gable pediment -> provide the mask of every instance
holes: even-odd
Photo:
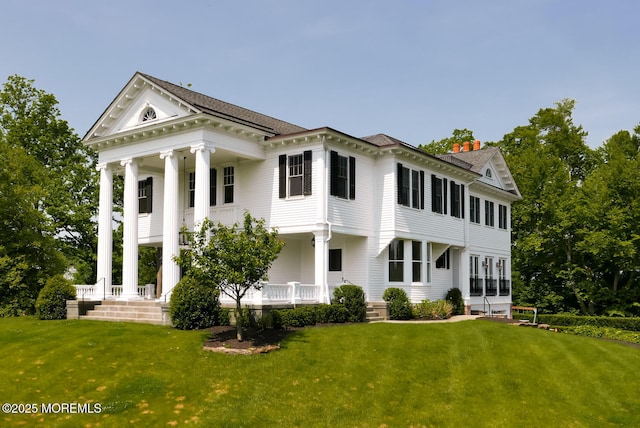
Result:
[[[85,136],[85,140],[97,137],[105,137],[128,131],[153,125],[158,123],[199,113],[199,110],[173,95],[139,74],[136,74],[111,103]]]

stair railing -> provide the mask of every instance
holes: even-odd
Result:
[[[483,313],[484,311],[486,315],[486,308],[487,304],[489,308],[489,316],[492,317],[491,305],[489,301],[486,296],[484,296],[483,309]]]

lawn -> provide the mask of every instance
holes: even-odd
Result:
[[[360,426],[364,427],[453,426],[571,426],[575,427],[640,426],[640,349],[606,341],[484,321],[437,324],[366,324],[306,329],[288,338],[278,352],[252,356],[217,354],[201,350],[206,334],[202,332],[185,332],[161,326],[83,321],[40,321],[27,317],[0,320],[0,402],[7,403],[36,404],[37,415],[1,414],[1,426],[42,426],[97,427],[198,425],[218,427],[257,426]],[[41,413],[42,403],[100,404],[101,413]]]

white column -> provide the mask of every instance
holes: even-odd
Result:
[[[172,290],[180,279],[180,273],[179,266],[175,263],[174,258],[179,252],[179,244],[178,240],[179,228],[179,172],[178,159],[176,155],[171,149],[160,153],[160,158],[165,160],[164,183],[163,229],[162,270],[162,283],[161,296]]]
[[[138,167],[134,159],[129,158],[121,161],[121,165],[125,167],[124,190],[124,204],[123,209],[124,213],[123,236],[123,290],[120,298],[124,300],[131,300],[139,298],[137,290],[138,282]]]
[[[109,166],[105,163],[99,163],[96,168],[100,173],[100,185],[98,223],[97,271],[96,295],[103,299],[111,296],[112,276],[112,250],[113,230],[112,226],[113,202],[113,173]]]
[[[194,212],[194,230],[200,227],[205,219],[209,217],[210,205],[210,199],[209,195],[210,187],[210,154],[216,150],[204,143],[191,146],[190,152],[195,154],[195,189]]]
[[[314,255],[315,277],[315,286],[321,286],[320,303],[329,303],[330,296],[328,294],[327,278],[328,266],[328,232],[325,228],[314,232],[314,241],[315,251]],[[318,225],[322,227],[327,225]]]

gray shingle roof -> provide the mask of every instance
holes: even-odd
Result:
[[[368,136],[360,138],[360,139],[381,147],[392,145],[407,145],[404,142],[393,137],[391,137],[385,134],[376,134],[374,135]]]
[[[274,134],[288,134],[306,130],[307,129],[242,107],[241,107],[219,100],[146,74],[138,73],[141,76],[174,95],[203,112],[222,118],[261,129]]]
[[[493,157],[499,151],[498,147],[493,146],[491,147],[485,147],[480,150],[477,150],[452,154],[438,155],[438,158],[454,163],[457,160],[464,162],[470,166],[470,170],[477,173],[480,173],[482,169]]]

